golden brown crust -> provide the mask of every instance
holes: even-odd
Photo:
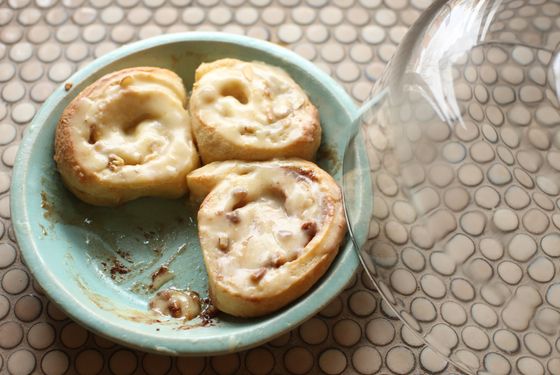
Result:
[[[233,67],[239,63],[239,60],[231,58],[225,58],[209,63],[203,63],[196,69],[195,74],[195,86],[197,81],[199,81],[206,74],[217,68],[229,68]]]
[[[198,113],[191,113],[193,124],[193,129],[197,129],[195,132],[200,155],[205,164],[215,161],[234,160],[242,160],[265,161],[280,157],[284,157],[289,158],[296,157],[308,160],[314,160],[317,151],[320,145],[321,139],[317,134],[321,128],[317,109],[310,103],[305,105],[303,110],[311,113],[312,121],[302,124],[295,124],[301,128],[301,136],[289,144],[279,147],[272,147],[268,145],[259,146],[255,145],[242,147],[227,141],[215,128],[206,125]]]
[[[199,164],[190,133],[190,127],[188,115],[185,109],[186,105],[186,95],[180,78],[174,73],[168,70],[154,67],[136,67],[121,70],[104,76],[87,87],[74,98],[63,112],[56,128],[54,158],[64,183],[78,198],[88,203],[96,205],[116,205],[143,196],[158,196],[170,198],[178,198],[186,192],[187,187],[185,181],[185,175]],[[100,102],[107,91],[116,85],[121,85],[122,91],[118,95],[125,95],[128,90],[134,90],[132,81],[128,83],[129,77],[152,80],[157,85],[162,85],[168,92],[172,99],[180,102],[178,109],[184,112],[185,122],[179,126],[185,127],[185,143],[192,146],[194,152],[189,161],[179,167],[183,170],[162,178],[154,178],[149,184],[145,182],[136,182],[131,179],[127,179],[124,173],[113,181],[104,174],[87,166],[87,158],[80,156],[84,148],[84,141],[83,136],[79,134],[79,126],[84,126],[83,111],[84,106],[93,106]],[[101,127],[106,124],[94,124],[89,126]],[[133,112],[136,108],[128,108],[127,111]]]
[[[259,62],[249,63],[233,59],[224,59],[201,65],[196,72],[196,80],[190,102],[190,109],[194,133],[203,163],[225,160],[249,160],[264,161],[279,157],[297,157],[309,160],[313,160],[321,142],[321,129],[318,111],[298,85],[282,70]],[[230,84],[241,86],[246,95],[246,101],[226,103],[220,87]],[[287,123],[280,137],[277,130],[265,135],[254,136],[255,131],[265,133],[282,122]],[[290,107],[288,113],[275,117],[271,112],[287,103]],[[229,106],[226,112],[233,112],[223,115],[220,111],[224,102]],[[248,124],[251,131],[244,133],[243,127]],[[248,115],[249,110],[256,114],[251,120]],[[268,118],[268,124],[263,123],[262,115]],[[209,99],[209,92],[214,89],[213,97]],[[242,113],[242,120],[238,115]]]
[[[201,205],[198,216],[199,224],[199,237],[209,278],[209,287],[214,303],[218,309],[232,315],[243,317],[252,317],[266,315],[283,307],[301,296],[311,288],[327,270],[335,257],[346,230],[340,189],[330,176],[312,163],[298,159],[289,159],[266,162],[214,162],[189,174],[187,178],[191,193],[198,199],[207,194]],[[304,184],[310,193],[301,196],[301,204],[305,205],[306,198],[313,198],[318,209],[316,213],[318,226],[310,241],[300,250],[296,251],[297,255],[295,259],[271,266],[266,264],[259,266],[259,262],[250,259],[254,254],[249,247],[234,247],[230,242],[231,254],[216,250],[216,240],[213,234],[229,230],[221,224],[217,207],[222,207],[234,188],[245,187],[251,195],[251,181],[259,181],[264,192],[268,191],[267,182],[285,174],[290,175],[288,182]],[[263,277],[254,285],[247,281],[245,274],[221,268],[223,264],[230,264],[238,270],[242,270],[248,264],[249,273],[264,266],[269,272],[256,273],[257,278]],[[238,222],[230,225],[237,226],[234,233],[241,233],[244,229],[238,226],[244,225],[245,216],[241,211]],[[300,201],[285,202],[285,208],[290,210],[300,205]],[[291,212],[292,220],[304,219],[300,212]],[[262,167],[274,170],[270,175],[259,174]],[[258,203],[257,212],[265,208],[265,203]],[[259,225],[253,217],[250,225]],[[263,201],[258,195],[253,197],[259,202]],[[233,258],[242,256],[242,260],[238,261]],[[299,194],[297,190],[293,190],[293,196]],[[264,247],[261,252],[272,251]],[[258,232],[250,236],[259,236]],[[267,217],[260,217],[266,221]]]

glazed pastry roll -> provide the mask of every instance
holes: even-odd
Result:
[[[313,160],[321,140],[321,130],[318,112],[305,93],[284,70],[258,62],[246,62],[234,59],[224,59],[202,64],[196,71],[195,82],[189,105],[193,123],[193,130],[203,163],[224,160],[268,160],[279,157],[298,157],[309,160]]]
[[[232,161],[211,163],[189,174],[187,178],[191,193],[196,200],[205,196],[198,213],[198,223],[199,237],[209,278],[209,291],[214,305],[221,311],[240,317],[252,317],[264,315],[280,309],[304,294],[326,271],[335,257],[346,230],[340,189],[331,176],[312,163],[299,159],[289,159],[264,162],[246,162]]]
[[[114,72],[103,77],[82,91],[64,110],[56,130],[54,158],[65,185],[80,199],[94,205],[115,205],[144,196],[178,198],[187,192],[186,175],[199,165],[199,158],[191,136],[190,118],[186,109],[187,96],[181,78],[169,70],[149,67],[137,67]]]

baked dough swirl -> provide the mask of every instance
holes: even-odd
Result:
[[[187,192],[186,175],[199,165],[199,158],[192,139],[190,121],[186,108],[187,97],[181,78],[169,70],[150,67],[134,67],[106,75],[82,91],[64,110],[56,130],[54,158],[65,185],[80,199],[94,205],[115,205],[144,196],[156,196],[170,198],[180,197]]]
[[[235,316],[250,317],[265,315],[281,308],[302,295],[325,273],[335,256],[346,231],[340,189],[331,176],[312,163],[299,159],[289,159],[264,162],[246,162],[232,161],[211,163],[189,174],[187,178],[191,196],[199,199],[206,196],[198,213],[198,228],[200,241],[209,279],[209,290],[213,303],[219,310]]]
[[[201,157],[204,163],[223,160],[268,160],[279,157],[298,157],[309,160],[313,160],[321,140],[321,130],[318,112],[305,93],[282,69],[257,62],[246,62],[234,59],[224,59],[203,64],[196,70],[195,81],[189,105],[193,123],[193,129]]]

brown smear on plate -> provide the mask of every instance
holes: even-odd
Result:
[[[132,309],[127,309],[117,308],[112,301],[108,298],[100,295],[91,291],[79,276],[76,276],[76,280],[83,292],[85,296],[101,309],[107,311],[114,313],[118,317],[141,323],[152,324],[161,323],[161,320],[155,315],[147,313],[143,311]]]
[[[155,267],[157,263],[162,261],[161,257],[165,255],[164,250],[169,249],[169,234],[176,230],[176,226],[189,225],[184,218],[180,217],[173,218],[173,223],[161,223],[146,229],[137,225],[126,232],[132,232],[131,240],[123,240],[125,234],[119,233],[118,229],[112,228],[111,221],[107,219],[111,214],[106,211],[112,208],[97,207],[88,205],[82,202],[70,203],[71,209],[69,211],[54,199],[49,196],[48,189],[41,192],[41,205],[44,217],[49,223],[48,227],[52,230],[56,223],[81,228],[91,232],[91,236],[85,236],[84,243],[88,250],[98,262],[99,269],[112,279],[120,283],[138,276]],[[168,266],[187,248],[187,244],[183,242],[169,257],[162,266]],[[149,254],[144,250],[144,255],[137,261],[131,254],[138,254],[138,246],[149,249]],[[48,235],[45,225],[40,224],[43,235]],[[150,284],[149,275],[146,275],[146,284]],[[101,218],[96,212],[102,212]],[[133,241],[136,237],[138,244]]]
[[[84,295],[102,310],[109,311],[121,318],[139,323],[150,324],[170,324],[174,329],[183,330],[188,330],[193,328],[210,326],[214,325],[213,318],[219,313],[212,304],[210,298],[200,298],[196,292],[173,289],[162,291],[158,293],[158,299],[162,299],[164,303],[170,298],[161,298],[162,293],[164,295],[170,291],[178,293],[188,293],[198,299],[194,302],[198,304],[196,314],[186,316],[181,309],[178,312],[176,304],[171,304],[171,310],[175,312],[175,316],[165,312],[156,311],[152,303],[155,298],[150,301],[148,311],[143,311],[135,309],[127,309],[119,308],[108,298],[91,291],[80,277],[76,274],[75,278]],[[200,321],[193,324],[188,321],[199,317]],[[188,322],[190,324],[183,324]]]
[[[110,275],[113,280],[116,280],[118,277],[129,273],[130,269],[123,265],[120,260],[115,257],[111,257],[108,261],[101,261],[101,265],[103,266],[103,270]]]
[[[336,149],[332,146],[327,144],[322,144],[319,149],[317,153],[316,160],[321,164],[326,164],[329,174],[333,175],[337,173],[340,169],[342,165]]]
[[[45,191],[41,191],[41,208],[44,210],[43,215],[45,219],[52,219],[55,217],[56,211],[52,203],[49,201],[47,193]]]
[[[84,237],[84,246],[91,256],[92,265],[109,279],[136,294],[151,295],[174,277],[170,265],[184,252],[190,247],[190,242],[183,239],[182,226],[192,232],[195,225],[189,207],[177,206],[177,209],[168,209],[172,204],[161,202],[171,215],[146,221],[133,215],[139,208],[143,209],[143,205],[124,209],[123,219],[117,221],[117,227],[113,226],[112,216],[121,213],[113,208],[107,208],[88,205],[71,196],[60,186],[45,179],[41,181],[45,189],[41,193],[41,207],[48,224],[40,224],[43,235],[47,235],[45,225],[54,236],[55,223],[81,229]],[[162,315],[150,310],[147,303],[145,310],[123,306],[117,302],[91,291],[78,274],[76,278],[85,296],[101,309],[108,311],[123,319],[146,324],[165,325],[174,329],[185,330],[214,324],[212,320],[216,313],[208,299],[199,298],[201,305],[195,316],[189,316],[190,319],[201,317],[194,321]],[[148,207],[159,207],[160,202],[147,202]]]

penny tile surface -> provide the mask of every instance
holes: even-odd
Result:
[[[81,66],[124,44],[168,32],[192,30],[225,30],[279,43],[317,64],[341,83],[358,104],[366,99],[409,26],[432,0],[247,0],[59,0],[0,1],[0,250],[0,372],[12,374],[223,374],[246,373],[256,374],[357,373],[362,374],[459,373],[425,346],[410,328],[403,325],[379,295],[361,268],[353,283],[316,316],[282,336],[255,349],[224,356],[180,358],[152,355],[126,348],[91,333],[70,320],[35,284],[21,260],[11,227],[9,205],[11,171],[23,130],[52,91]],[[443,152],[449,162],[459,163],[455,175],[441,168],[426,172],[425,180],[441,186],[458,183],[442,197],[430,190],[423,191],[425,206],[419,211],[404,200],[393,199],[400,191],[390,175],[380,175],[376,182],[387,200],[380,196],[375,205],[375,217],[387,224],[370,227],[370,236],[386,238],[375,250],[391,265],[397,246],[406,246],[398,257],[403,261],[390,279],[402,297],[423,289],[426,297],[414,300],[409,323],[433,321],[439,315],[443,320],[429,332],[434,337],[445,337],[450,346],[461,338],[474,352],[489,344],[511,352],[523,344],[536,356],[551,357],[542,363],[525,356],[511,364],[499,354],[485,356],[486,368],[502,374],[517,370],[519,374],[559,373],[558,342],[543,334],[522,337],[504,329],[495,331],[492,336],[478,327],[494,327],[498,318],[484,303],[469,304],[478,294],[468,280],[455,277],[451,283],[449,292],[458,302],[442,300],[448,292],[440,279],[455,267],[445,249],[430,257],[423,251],[434,245],[425,228],[406,229],[417,217],[442,204],[455,213],[474,203],[456,224],[468,234],[476,237],[489,224],[507,233],[521,227],[526,233],[538,235],[544,256],[534,256],[533,244],[522,238],[505,249],[493,242],[480,243],[481,255],[470,263],[470,271],[482,280],[493,276],[486,259],[499,259],[505,254],[526,259],[527,268],[520,273],[503,261],[495,274],[514,283],[525,276],[545,284],[558,273],[548,257],[559,257],[560,237],[549,229],[560,221],[549,220],[544,208],[525,209],[531,199],[525,189],[539,188],[543,207],[559,192],[553,182],[533,177],[544,162],[533,155],[515,151],[522,135],[510,127],[498,128],[507,117],[525,126],[533,118],[545,127],[555,125],[560,118],[553,106],[543,106],[527,114],[525,105],[515,108],[516,101],[531,105],[540,100],[547,73],[543,69],[523,70],[539,57],[531,49],[515,48],[510,54],[495,47],[486,52],[486,59],[501,63],[499,71],[484,65],[484,58],[475,61],[478,67],[467,73],[465,79],[494,84],[491,91],[466,85],[460,91],[461,98],[507,105],[505,113],[496,106],[473,106],[469,111],[473,118],[486,117],[495,127],[480,131],[476,125],[456,128],[455,140],[472,143],[465,148],[459,143],[448,143]],[[553,306],[538,322],[560,323],[560,283],[548,287],[544,298]],[[506,144],[513,160],[522,167],[517,173],[498,162],[507,158],[488,145],[498,141]],[[539,149],[550,150],[555,141],[547,132],[530,133],[529,140]],[[467,252],[474,246],[467,237],[456,239],[455,246]],[[520,187],[498,192],[490,185],[501,186],[517,180]],[[560,171],[560,156],[549,151],[550,164]],[[530,26],[512,18],[509,27],[520,31]],[[520,290],[521,297],[537,302],[538,293]],[[484,295],[492,304],[501,302],[494,289]],[[496,209],[485,222],[477,210]],[[560,8],[548,4],[547,17],[560,13]],[[414,276],[428,267],[434,271],[417,280]],[[460,357],[473,362],[473,354],[465,350]],[[514,91],[506,83],[526,83]],[[431,136],[440,137],[443,133],[435,128]],[[512,318],[512,326],[524,323]],[[468,157],[474,162],[461,163]]]
[[[546,39],[527,31],[533,27],[541,31],[550,30],[554,25],[546,19],[559,11],[554,1],[504,1],[497,17],[505,22],[492,22],[490,39],[507,42],[498,47],[496,43],[483,44],[457,58],[458,69],[452,69],[453,87],[462,120],[450,135],[445,122],[431,121],[430,110],[415,114],[415,118],[403,118],[402,124],[374,117],[381,125],[367,127],[371,149],[370,164],[373,178],[379,178],[387,169],[387,160],[394,162],[393,150],[407,147],[405,135],[415,144],[394,171],[400,191],[387,189],[388,185],[374,181],[374,211],[369,227],[369,251],[380,289],[394,309],[439,352],[482,374],[543,374],[557,371],[558,330],[548,325],[558,320],[560,288],[556,280],[558,270],[556,242],[560,221],[557,213],[560,190],[556,177],[558,162],[557,126],[560,122],[554,73],[549,62],[559,41],[557,37]],[[417,355],[420,371],[449,373],[434,359],[427,364],[432,349],[424,348]],[[411,203],[419,218],[406,222],[401,211],[386,208],[402,201]],[[414,124],[424,125],[421,135],[437,145],[436,152],[424,146]],[[380,138],[379,128],[390,129],[396,136],[390,140]],[[401,236],[395,236],[395,218],[403,226]],[[407,373],[406,365],[401,370],[385,362],[391,371]],[[545,45],[546,49],[529,48],[524,44]],[[447,167],[457,163],[451,172],[441,166],[442,161]],[[413,109],[402,105],[402,116]],[[385,60],[380,47],[377,51],[379,59]],[[410,160],[421,163],[408,169]],[[421,2],[411,1],[412,6],[421,8]],[[551,15],[542,13],[545,8],[551,11]]]

